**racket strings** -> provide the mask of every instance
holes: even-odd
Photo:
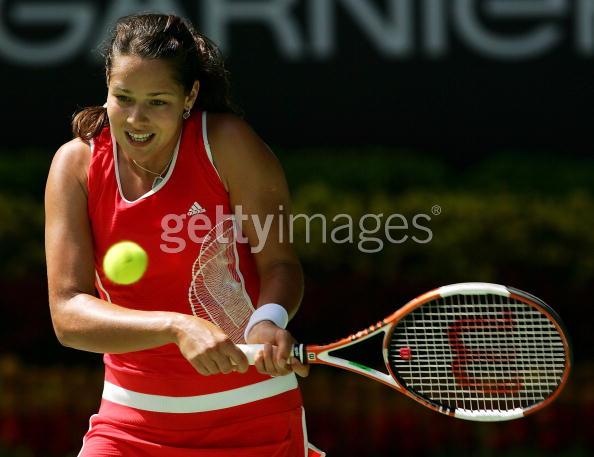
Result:
[[[487,411],[508,411],[527,408],[548,398],[558,387],[565,371],[567,363],[562,337],[547,316],[534,307],[517,300],[497,295],[455,295],[434,300],[415,309],[398,323],[391,337],[389,352],[389,362],[394,372],[409,390],[446,408]]]
[[[235,343],[244,343],[244,337],[243,332],[253,310],[253,307],[245,289],[243,279],[239,270],[235,233],[237,229],[232,219],[226,219],[210,230],[204,238],[199,255],[194,263],[192,271],[192,282],[189,288],[189,301],[194,315],[212,322],[219,326]]]

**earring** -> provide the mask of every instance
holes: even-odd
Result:
[[[184,120],[187,120],[189,118],[191,113],[190,114],[190,109],[187,109],[183,114],[182,116]]]

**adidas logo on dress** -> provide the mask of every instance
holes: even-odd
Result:
[[[194,202],[190,208],[187,213],[188,216],[192,216],[203,213],[206,211],[199,203],[195,202]]]

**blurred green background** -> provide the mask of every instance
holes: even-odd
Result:
[[[409,221],[416,213],[428,214],[433,237],[429,243],[390,244],[381,233],[374,234],[385,244],[379,253],[362,254],[355,244],[324,243],[320,230],[314,230],[308,244],[298,223],[294,237],[306,274],[306,295],[300,312],[290,328],[301,341],[327,343],[379,319],[426,290],[453,282],[486,281],[511,285],[538,295],[558,311],[572,336],[576,362],[567,388],[551,406],[528,418],[500,424],[477,424],[448,418],[428,410],[380,384],[327,367],[314,367],[309,378],[301,381],[308,418],[310,440],[333,456],[382,456],[395,455],[438,456],[589,456],[594,448],[594,377],[591,298],[594,294],[594,159],[505,151],[462,166],[436,154],[368,147],[362,148],[275,149],[285,169],[291,188],[295,213],[334,215],[348,212],[356,222],[363,213],[404,215]],[[53,150],[25,149],[0,151],[0,277],[3,314],[0,325],[0,456],[76,456],[90,417],[97,410],[102,384],[101,356],[62,348],[54,337],[48,309],[43,247],[43,190]],[[355,240],[361,230],[355,226]]]

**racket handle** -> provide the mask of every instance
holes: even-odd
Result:
[[[264,349],[264,344],[238,344],[237,346],[247,357],[250,365],[254,365],[256,356],[260,351]],[[293,345],[292,352],[291,356],[296,358],[304,364],[303,355],[303,344],[297,344]],[[290,359],[287,361],[290,362]]]

